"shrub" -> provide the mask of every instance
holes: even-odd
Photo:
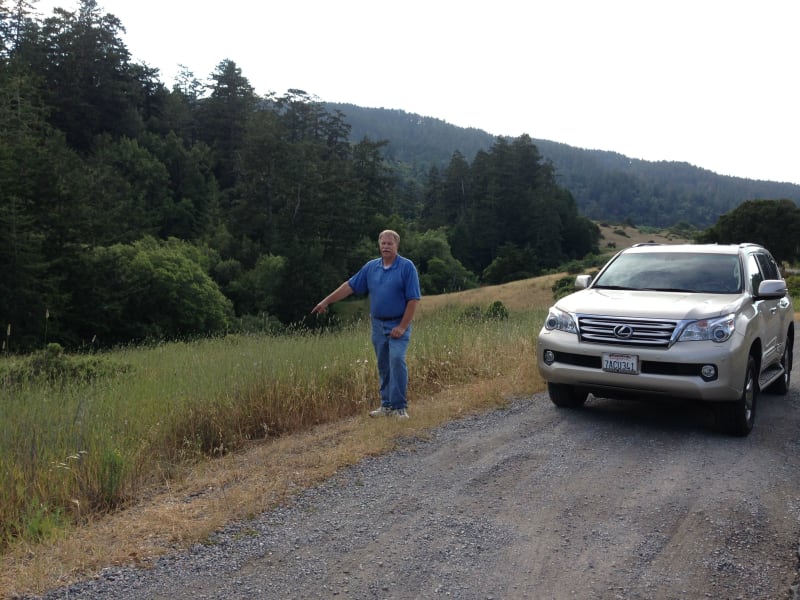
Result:
[[[564,270],[568,273],[573,274],[577,274],[581,273],[584,269],[584,264],[582,261],[574,260],[569,262],[564,266]]]
[[[539,274],[539,270],[535,265],[541,263],[531,247],[520,248],[508,242],[499,248],[497,256],[493,260],[484,270],[482,274],[483,281],[488,284],[499,284],[533,277]]]
[[[462,311],[459,320],[471,323],[478,323],[490,321],[505,320],[509,318],[509,311],[501,301],[497,300],[490,305],[486,310],[482,310],[479,306],[473,305],[465,307]]]
[[[790,275],[785,278],[790,294],[795,301],[800,300],[800,275]]]
[[[60,383],[68,381],[85,383],[128,372],[131,366],[113,360],[95,355],[68,355],[58,343],[51,343],[43,350],[29,355],[20,359],[15,359],[5,364],[0,364],[0,387],[10,387],[27,382],[39,382]]]
[[[575,277],[571,276],[566,276],[559,279],[553,284],[551,288],[554,300],[557,300],[575,291],[574,287]]]
[[[484,314],[485,320],[505,320],[509,318],[509,311],[501,301],[497,300],[491,304]]]

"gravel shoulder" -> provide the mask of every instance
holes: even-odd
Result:
[[[157,561],[151,569],[110,568],[93,580],[48,593],[44,598],[169,598],[173,600],[212,598],[626,598],[723,598],[770,599],[796,597],[800,525],[800,399],[796,383],[787,397],[762,395],[756,427],[748,438],[732,438],[712,431],[710,412],[684,403],[639,404],[592,398],[582,411],[558,410],[541,394],[516,400],[506,409],[456,421],[434,431],[428,440],[408,439],[392,454],[365,460],[296,497],[291,504],[223,530],[208,543]]]

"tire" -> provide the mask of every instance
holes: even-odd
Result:
[[[793,358],[793,350],[790,336],[788,337],[785,345],[783,354],[780,362],[784,372],[781,378],[772,383],[765,391],[768,393],[780,395],[787,395],[790,385],[791,374]]]
[[[548,393],[551,400],[556,406],[564,408],[577,408],[582,406],[586,402],[588,395],[586,391],[571,385],[548,383]]]
[[[733,402],[720,403],[717,407],[717,422],[724,431],[730,434],[741,437],[747,436],[754,426],[756,407],[759,395],[756,364],[754,359],[751,355],[748,359],[742,393],[739,399]]]

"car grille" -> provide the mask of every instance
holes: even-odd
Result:
[[[588,315],[578,315],[578,324],[581,342],[612,344],[626,346],[669,347],[678,322],[674,320],[642,319]]]

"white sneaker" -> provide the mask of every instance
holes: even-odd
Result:
[[[393,410],[389,407],[385,406],[381,406],[381,407],[375,410],[370,411],[369,415],[372,417],[382,417],[387,416],[393,413]]]
[[[408,414],[407,409],[403,408],[404,409],[397,409],[393,411],[392,411],[395,417],[399,419],[409,419],[410,415]]]

